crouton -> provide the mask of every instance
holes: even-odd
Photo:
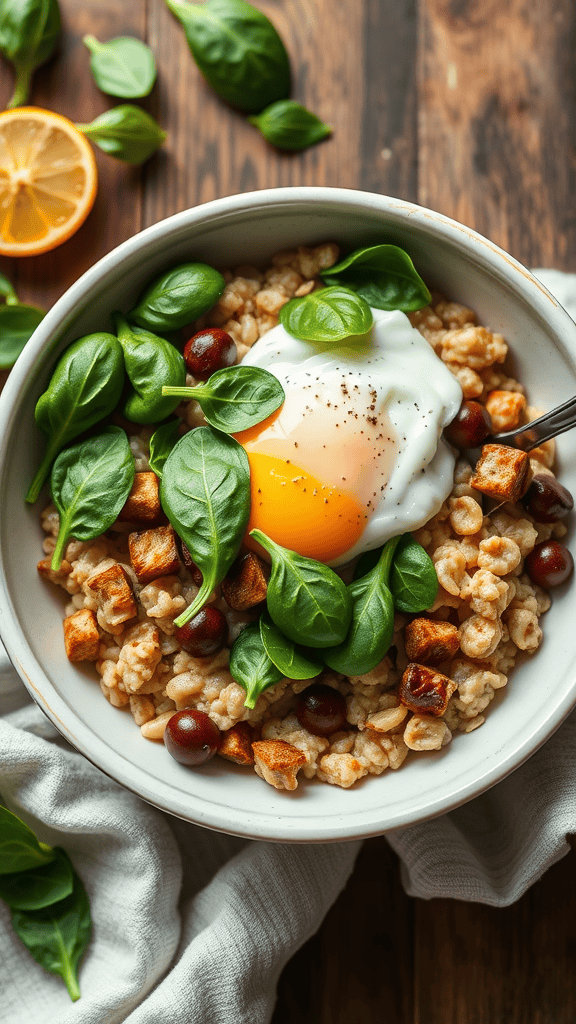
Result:
[[[91,661],[98,661],[100,637],[97,625],[96,617],[90,609],[81,609],[64,619],[63,623],[65,648],[68,659],[73,662],[86,660]]]
[[[445,713],[449,699],[457,688],[455,681],[429,667],[411,662],[407,667],[403,675],[399,690],[399,699],[408,709],[416,713],[439,717]]]
[[[410,662],[417,662],[423,664],[434,664],[451,659],[459,648],[459,631],[457,627],[446,621],[437,621],[424,618],[417,618],[406,625],[404,633],[405,650]]]
[[[277,789],[292,791],[296,789],[298,784],[297,777],[298,770],[307,762],[306,755],[291,744],[282,740],[262,740],[252,744],[255,762],[255,771],[262,779]]]
[[[139,582],[144,585],[161,576],[177,574],[180,567],[174,532],[171,526],[163,526],[150,530],[131,533],[128,539],[131,562]]]
[[[253,731],[247,722],[241,721],[223,733],[218,751],[219,755],[238,764],[245,765],[254,764],[254,755],[252,749],[252,743],[254,736]]]
[[[109,628],[110,624],[115,625],[125,622],[137,615],[137,609],[129,577],[124,567],[118,563],[113,563],[104,569],[97,569],[86,581],[87,587],[96,594],[98,602],[98,609],[106,621],[100,624],[105,628]]]
[[[159,496],[159,483],[158,478],[154,472],[137,472],[134,477],[134,482],[125,504],[119,514],[118,519],[125,521],[146,524],[157,523],[162,515],[162,511]]]
[[[525,452],[503,445],[493,444],[488,444],[483,446],[481,454],[470,482],[471,487],[491,497],[505,501],[515,502],[522,496],[528,483],[529,465],[529,455]]]
[[[267,590],[267,579],[269,575],[269,567],[254,553],[250,552],[235,562],[221,583],[222,593],[227,603],[233,610],[242,611],[255,606],[266,598]]]

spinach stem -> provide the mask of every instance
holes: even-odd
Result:
[[[26,502],[32,504],[36,501],[50,469],[51,464],[54,459],[54,451],[50,445],[36,473],[25,497]]]
[[[33,70],[32,68],[22,66],[17,68],[15,87],[14,93],[7,106],[7,110],[23,105],[28,98]]]

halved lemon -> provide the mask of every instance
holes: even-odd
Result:
[[[7,256],[28,256],[46,252],[66,241],[82,224],[91,210],[97,192],[97,169],[91,145],[78,129],[66,118],[50,111],[32,107],[22,107],[0,113],[0,254]]]

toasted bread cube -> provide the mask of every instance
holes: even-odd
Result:
[[[254,755],[252,750],[253,730],[247,722],[239,722],[230,729],[222,733],[221,741],[218,751],[219,755],[238,764],[247,765],[254,763]]]
[[[100,623],[104,626],[117,625],[137,616],[137,608],[132,589],[131,581],[124,567],[118,563],[114,563],[105,569],[95,571],[86,582],[87,586],[97,595],[98,609],[106,619],[106,623]]]
[[[174,532],[171,526],[165,526],[150,530],[131,533],[128,538],[130,558],[139,583],[145,585],[161,576],[177,574],[180,567]]]
[[[491,419],[493,432],[512,430],[518,425],[522,413],[526,407],[526,399],[522,393],[503,390],[495,390],[488,393],[485,405]]]
[[[119,514],[118,519],[125,521],[146,524],[152,524],[158,522],[162,514],[159,496],[159,483],[158,478],[154,472],[137,472],[134,477],[134,482],[125,504]]]
[[[255,762],[255,771],[262,779],[277,789],[292,791],[296,789],[298,784],[297,777],[298,770],[306,763],[306,755],[292,744],[282,740],[262,740],[252,744]]]
[[[269,575],[269,570],[265,563],[254,553],[250,552],[236,561],[222,581],[221,585],[222,593],[227,603],[233,610],[242,611],[255,606],[266,598],[267,590],[267,579]]]
[[[449,622],[432,620],[424,618],[417,618],[407,624],[404,631],[404,638],[406,653],[410,661],[425,664],[432,664],[451,659],[459,648],[459,631],[457,627]]]
[[[438,717],[444,715],[449,700],[457,688],[457,684],[448,677],[436,671],[432,667],[411,663],[407,667],[402,677],[398,695],[401,703],[414,713]]]
[[[63,625],[64,629],[64,638],[66,653],[69,660],[74,662],[83,660],[98,661],[100,638],[96,618],[93,611],[86,609],[81,609],[64,619]]]
[[[491,497],[505,501],[515,502],[521,497],[525,490],[528,482],[529,466],[529,455],[525,452],[503,445],[495,444],[488,444],[483,446],[480,458],[476,464],[475,471],[470,481],[470,486]]]

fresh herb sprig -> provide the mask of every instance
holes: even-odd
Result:
[[[237,556],[248,522],[250,510],[250,475],[247,455],[241,445],[233,439],[208,427],[199,427],[185,435],[175,445],[164,464],[160,490],[162,507],[175,531],[187,547],[192,558],[203,574],[202,586],[192,603],[174,622],[177,627],[184,625],[203,608],[214,588],[223,578]]]
[[[6,302],[0,306],[0,370],[10,369],[15,363],[26,344],[45,315],[44,311],[34,306],[21,303],[12,284],[4,275],[0,273],[0,295]]]
[[[415,311],[429,304],[431,300],[430,292],[416,270],[408,254],[400,247],[388,243],[358,249],[322,273],[322,279],[327,286],[341,285],[354,291],[372,307],[388,310]]]
[[[92,926],[88,901],[84,887],[64,850],[39,842],[34,834],[22,820],[0,805],[0,896],[11,909],[14,930],[34,958],[45,970],[62,978],[73,1002],[80,997],[78,978],[79,961],[90,941]]]
[[[205,313],[217,302],[225,287],[224,277],[210,265],[198,262],[188,262],[168,269],[148,283],[140,295],[136,304],[128,315],[128,319],[151,331],[173,331],[187,326]]]
[[[120,398],[124,382],[124,360],[121,346],[114,335],[101,332],[82,337],[65,349],[57,363],[46,391],[40,396],[35,409],[36,424],[48,441],[46,453],[26,495],[26,501],[32,503],[36,501],[56,456],[70,441],[103,419],[114,410]]]
[[[165,380],[177,388],[184,384],[186,377],[186,369],[182,355],[170,342],[138,326],[130,326],[122,314],[116,313],[113,317],[119,341],[123,351],[125,368],[130,387],[123,400],[122,411],[126,418],[132,422],[145,424],[161,422],[174,411],[178,403],[178,398],[164,396],[158,386],[158,381]]]
[[[373,325],[373,315],[367,303],[362,297],[346,287],[337,285],[317,290],[303,297],[290,300],[280,309],[279,320],[289,334],[301,340],[325,343],[337,343],[349,337],[365,335]]]
[[[261,113],[248,118],[249,122],[259,129],[266,141],[280,150],[291,151],[301,151],[327,138],[332,132],[332,128],[323,122],[313,113],[297,102],[289,99],[284,99],[272,104]]]
[[[143,164],[161,147],[166,138],[166,134],[152,117],[140,107],[130,104],[122,104],[104,112],[88,124],[79,123],[75,126],[104,152],[117,159],[135,165]]]
[[[119,427],[111,426],[104,429],[101,433],[62,451],[55,461],[51,475],[51,486],[52,498],[60,514],[59,531],[51,565],[54,572],[60,568],[66,544],[71,536],[82,541],[92,540],[106,531],[116,519],[126,501],[134,480],[135,471],[134,460],[125,432]]]
[[[222,99],[245,113],[257,113],[275,101],[287,98],[290,91],[290,70],[288,54],[274,26],[262,12],[243,0],[209,0],[202,4],[192,4],[184,0],[166,0],[168,8],[182,23],[193,59],[209,84]]]
[[[82,40],[91,53],[90,68],[96,84],[101,91],[112,96],[122,98],[139,98],[147,96],[150,92],[156,79],[157,71],[154,56],[150,48],[140,40],[130,37],[118,37],[102,43],[92,35],[86,35]]]
[[[58,0],[2,0],[0,7],[0,53],[14,65],[16,75],[15,90],[8,104],[8,109],[22,105],[27,101],[33,74],[36,69],[50,59],[56,48],[61,32],[61,21]]]
[[[285,397],[284,389],[275,376],[266,370],[258,367],[240,365],[221,369],[212,374],[207,381],[192,387],[162,387],[162,395],[187,398],[198,402],[208,423],[216,429],[231,434],[242,431],[261,422],[274,412],[283,404]]]

